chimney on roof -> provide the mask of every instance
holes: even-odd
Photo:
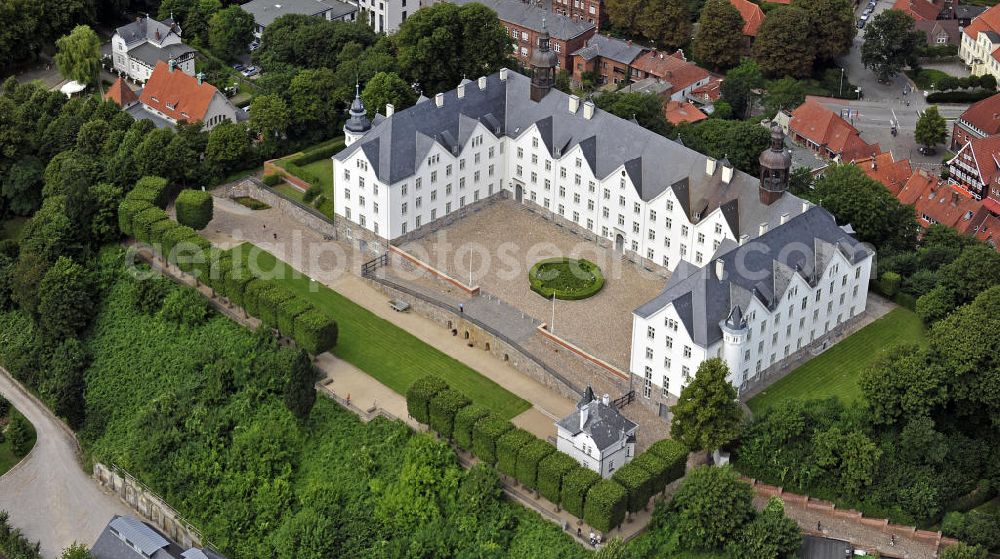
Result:
[[[722,166],[722,180],[724,184],[729,184],[733,177],[734,173],[734,169],[732,164],[727,164]]]
[[[168,71],[173,72],[176,67],[176,60],[171,58],[168,62]]]
[[[579,408],[579,429],[582,431],[584,428],[589,417],[589,411],[590,407],[589,403]]]
[[[584,118],[588,120],[592,119],[594,114],[595,105],[592,101],[588,100],[589,101],[584,102]]]
[[[759,225],[758,234],[760,236],[764,235],[767,232],[768,228],[768,224],[769,223],[765,222]]]
[[[957,206],[957,205],[959,201],[959,196],[957,192],[953,191],[952,192],[952,203],[951,201],[952,206]]]
[[[873,170],[877,170],[877,162],[875,157],[873,154],[871,164],[871,169]]]
[[[745,234],[739,237],[739,245],[742,246],[749,240],[749,235]]]
[[[785,213],[780,216],[780,224],[786,224],[790,217],[790,213]]]
[[[444,94],[442,93],[437,93],[435,96],[435,103],[437,107],[442,107],[444,104]]]
[[[718,281],[723,281],[725,268],[723,259],[720,258],[715,260],[715,275]]]
[[[394,113],[394,105],[388,102],[385,106],[385,115],[387,118],[392,116]]]
[[[811,206],[811,204],[807,201],[803,201],[802,204],[802,211],[803,213],[807,211],[808,211]]]
[[[464,98],[465,92],[465,86],[464,84],[460,84],[457,88],[457,95],[459,99],[460,99]]]
[[[602,397],[602,402],[605,406],[609,406],[611,405],[610,398],[609,394],[603,394]]]
[[[478,78],[478,86],[480,90],[485,90],[487,85],[487,78],[484,76]]]
[[[709,156],[706,160],[706,174],[710,176],[714,175],[717,165],[717,160]]]
[[[580,100],[578,96],[571,94],[568,98],[568,109],[570,113],[575,114],[579,110]]]
[[[499,72],[499,76],[502,82],[507,80],[509,70],[506,68],[501,68]]]

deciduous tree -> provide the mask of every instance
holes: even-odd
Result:
[[[742,119],[750,116],[751,107],[753,96],[752,90],[762,88],[764,84],[764,79],[760,67],[756,61],[750,58],[744,58],[739,65],[728,71],[720,87],[722,99],[729,104],[735,117]]]
[[[638,123],[644,127],[664,136],[669,135],[673,128],[671,124],[665,120],[663,109],[663,100],[658,95],[652,94],[618,91],[620,92],[610,92],[597,97],[595,101],[598,107],[624,119],[630,119],[635,118]]]
[[[874,71],[880,80],[884,81],[893,77],[907,64],[913,59],[915,50],[922,40],[922,35],[914,29],[914,18],[907,13],[900,10],[885,10],[874,16],[865,29],[864,42],[861,48],[861,57],[865,67]]]
[[[393,104],[395,110],[399,111],[413,105],[416,99],[413,89],[404,80],[394,73],[378,72],[366,83],[361,95],[368,112],[368,116],[372,118],[378,112],[383,112],[386,104]]]
[[[671,409],[673,416],[671,423],[672,438],[678,440],[693,450],[715,450],[736,438],[743,422],[743,414],[739,404],[736,391],[727,378],[730,370],[720,358],[712,358],[701,363],[693,380],[681,390],[678,402]]]
[[[97,35],[88,25],[77,25],[70,34],[59,39],[56,43],[58,51],[55,56],[55,61],[62,75],[66,78],[88,86],[96,84],[100,66],[100,40]]]
[[[708,0],[701,12],[697,31],[692,42],[693,54],[697,61],[708,66],[717,71],[735,66],[739,63],[741,54],[744,50],[744,38],[742,32],[744,23],[739,11],[726,0]]]
[[[836,59],[848,53],[851,47],[856,30],[852,5],[848,0],[800,0],[794,5],[806,12],[806,19],[804,23],[808,23],[811,31],[810,45],[814,50],[817,61],[827,61]]]
[[[791,77],[787,77],[779,80],[772,81],[767,84],[767,91],[764,97],[765,115],[771,117],[782,109],[790,111],[802,104],[805,98],[805,89],[802,82]]]
[[[94,281],[89,271],[69,258],[61,256],[46,273],[39,286],[39,300],[38,307],[39,321],[44,330],[55,339],[60,340],[73,336],[87,324],[95,311],[94,300],[96,296]]]
[[[679,542],[684,549],[706,551],[720,550],[735,539],[744,525],[753,518],[752,491],[749,485],[739,480],[730,466],[718,467],[702,466],[689,473],[673,497],[671,505],[676,521],[676,529]]]
[[[923,111],[917,121],[914,137],[917,143],[929,147],[933,147],[944,142],[947,137],[947,129],[945,120],[939,113],[936,105],[932,105]]]
[[[316,400],[316,392],[315,385],[318,375],[307,352],[300,349],[291,365],[284,392],[284,401],[287,408],[297,417],[301,420],[305,420],[309,415]]]
[[[638,22],[638,30],[646,37],[660,46],[671,49],[677,49],[686,45],[691,38],[692,26],[687,4],[684,0],[654,0],[646,3]]]
[[[235,5],[215,12],[209,20],[208,29],[209,46],[214,53],[225,60],[234,60],[240,55],[246,53],[248,46],[253,39],[254,21],[253,15]]]
[[[811,41],[811,30],[808,24],[808,14],[800,8],[791,5],[772,10],[766,17],[760,27],[752,48],[752,55],[766,75],[773,77],[791,76],[801,78],[811,74],[815,57],[815,48]]]

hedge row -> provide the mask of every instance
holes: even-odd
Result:
[[[993,95],[996,91],[982,90],[975,90],[971,91],[959,90],[943,91],[930,93],[926,98],[927,103],[971,103],[984,99]]]
[[[344,148],[344,142],[340,141],[328,146],[304,152],[300,155],[286,161],[286,167],[290,165],[300,166],[309,164],[322,159],[329,159]]]
[[[176,209],[177,221],[196,230],[204,229],[213,218],[213,202],[211,193],[201,190],[185,189],[178,195],[175,205]]]
[[[568,455],[557,451],[548,443],[494,415],[482,406],[472,403],[437,376],[425,376],[416,380],[407,391],[407,404],[409,415],[421,423],[427,424],[442,436],[453,439],[460,447],[471,451],[484,463],[517,480],[527,488],[537,489],[540,494],[597,529],[605,532],[619,525],[627,512],[635,512],[646,507],[651,497],[684,474],[688,451],[682,444],[672,440],[661,440],[617,471],[611,479],[602,480],[599,474],[584,467]]]
[[[167,180],[157,177],[143,177],[120,204],[118,214],[119,227],[124,234],[145,243],[156,246],[167,261],[190,273],[268,326],[295,340],[298,345],[314,355],[330,350],[335,346],[338,335],[337,322],[277,282],[256,279],[244,258],[212,246],[210,242],[191,228],[171,220],[163,209],[168,201]]]

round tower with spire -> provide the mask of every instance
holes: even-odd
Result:
[[[533,101],[538,102],[548,94],[555,84],[555,74],[558,63],[557,55],[550,50],[550,37],[543,17],[541,34],[538,39],[538,46],[533,52],[529,62],[532,72],[532,78],[530,92],[530,96]]]
[[[759,155],[760,172],[759,199],[764,204],[769,205],[780,199],[788,187],[790,169],[792,160],[791,155],[784,147],[784,134],[779,124],[771,123],[771,146]]]
[[[740,378],[736,376],[740,370],[748,334],[748,324],[741,308],[738,304],[733,306],[727,318],[719,324],[723,333],[723,357],[733,377]]]
[[[356,95],[350,107],[349,112],[350,116],[343,128],[345,136],[345,146],[349,146],[362,137],[371,127],[371,122],[368,118],[366,109],[360,95],[360,88],[358,83],[356,86]]]

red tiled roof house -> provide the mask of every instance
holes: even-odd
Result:
[[[794,141],[807,147],[821,157],[838,161],[849,162],[879,154],[881,150],[878,144],[869,144],[862,139],[858,130],[838,115],[811,99],[807,100],[792,112],[789,124],[789,130]]]
[[[953,126],[951,147],[953,151],[959,149],[971,140],[984,138],[991,135],[1000,134],[1000,93],[972,104],[955,122]]]
[[[159,62],[142,91],[139,100],[145,110],[173,124],[183,121],[192,122],[203,122],[205,129],[209,130],[225,120],[238,122],[237,109],[215,87],[198,77],[193,77],[176,69],[164,62]]]

